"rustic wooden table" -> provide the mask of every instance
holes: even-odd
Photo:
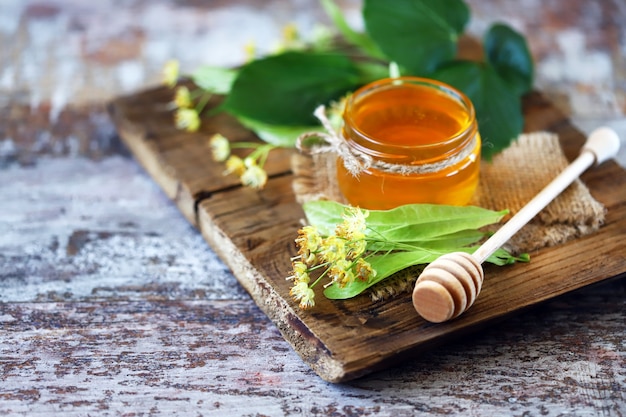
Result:
[[[618,279],[565,295],[396,367],[344,384],[325,383],[302,362],[207,244],[130,155],[119,140],[103,106],[109,99],[158,83],[163,61],[176,56],[188,71],[203,63],[234,65],[244,60],[244,45],[254,39],[260,52],[272,48],[284,24],[295,21],[306,34],[324,17],[316,1],[228,1],[106,0],[88,3],[80,0],[0,0],[0,387],[0,415],[75,415],[356,416],[471,415],[626,416],[626,280]],[[537,86],[584,131],[608,123],[626,140],[626,3],[622,0],[594,2],[563,0],[532,1],[472,0],[473,19],[469,31],[480,34],[493,20],[505,20],[526,34],[537,64]],[[359,1],[341,1],[353,24],[359,25]],[[626,145],[616,159],[626,166]]]

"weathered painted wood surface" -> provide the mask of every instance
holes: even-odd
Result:
[[[521,415],[622,416],[624,411],[623,334],[619,332],[624,313],[609,310],[606,305],[621,303],[624,296],[624,286],[608,285],[602,289],[570,295],[477,335],[449,345],[373,376],[342,385],[325,384],[299,360],[270,322],[250,301],[160,300],[24,303],[2,305],[3,334],[11,335],[3,338],[1,403],[0,409],[6,415],[117,415],[308,416]]]
[[[341,385],[324,383],[303,363],[209,247],[117,139],[101,102],[156,82],[164,58],[178,55],[189,69],[205,61],[233,64],[242,45],[255,36],[261,47],[269,45],[282,24],[295,20],[304,27],[323,15],[315,2],[256,1],[218,2],[173,2],[157,0],[83,2],[78,0],[0,1],[0,136],[0,415],[19,416],[62,415],[360,416],[467,415],[540,416],[626,416],[625,280],[611,281],[570,293],[390,369]],[[626,64],[623,53],[625,12],[621,1],[469,1],[475,12],[474,30],[481,32],[489,21],[507,20],[528,34],[538,65],[538,86],[582,128],[607,122],[624,134]],[[346,1],[342,3],[353,15],[360,2]],[[216,50],[209,58],[197,50]],[[626,166],[626,154],[621,152],[619,162]]]

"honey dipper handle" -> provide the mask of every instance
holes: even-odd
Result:
[[[477,260],[482,263],[507,241],[574,181],[588,168],[594,163],[599,164],[616,155],[620,144],[619,138],[613,130],[605,126],[592,132],[582,149],[581,154],[569,165],[550,183],[519,211],[503,226],[482,245],[476,251],[472,256]]]

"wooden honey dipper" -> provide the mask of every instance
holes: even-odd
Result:
[[[551,182],[473,253],[456,252],[443,255],[428,265],[417,280],[412,296],[413,304],[416,310],[425,320],[436,323],[440,323],[457,317],[465,311],[473,304],[481,289],[484,277],[482,263],[507,241],[593,164],[599,164],[616,155],[620,145],[619,137],[611,128],[603,127],[593,131],[582,148],[580,155]]]

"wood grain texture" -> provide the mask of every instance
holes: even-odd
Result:
[[[353,379],[439,345],[460,334],[479,329],[516,311],[584,286],[623,274],[626,266],[626,207],[625,203],[626,172],[613,161],[596,168],[591,178],[582,176],[593,194],[608,210],[606,223],[598,233],[532,254],[532,263],[502,268],[486,267],[483,291],[472,309],[457,320],[437,325],[427,323],[415,314],[409,295],[373,305],[366,295],[343,301],[330,301],[318,294],[316,308],[306,312],[298,309],[289,297],[289,284],[285,279],[290,273],[290,257],[295,256],[293,243],[304,214],[294,199],[286,157],[269,161],[270,180],[264,190],[258,192],[231,184],[219,186],[225,180],[221,174],[212,178],[220,168],[205,151],[206,158],[200,158],[206,138],[215,132],[222,132],[219,121],[208,123],[199,134],[187,135],[171,130],[172,114],[155,112],[163,102],[163,89],[158,88],[112,102],[111,112],[124,140],[158,183],[163,184],[182,212],[193,222],[261,308],[277,325],[285,337],[308,364],[324,379],[335,382]],[[526,131],[548,130],[558,134],[568,157],[576,155],[584,139],[558,110],[535,92],[525,100]],[[226,119],[228,132],[237,140],[255,140],[253,134],[237,128],[230,119]],[[189,180],[193,180],[194,188],[189,186]]]

